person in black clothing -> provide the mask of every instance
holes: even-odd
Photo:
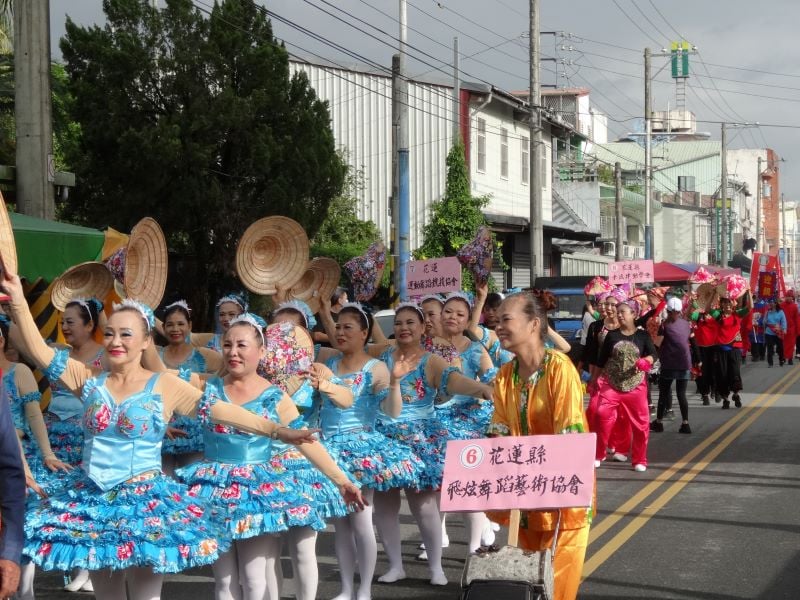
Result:
[[[19,584],[20,572],[19,566],[23,544],[23,524],[25,508],[25,495],[26,483],[18,439],[12,420],[10,406],[4,386],[0,386],[0,513],[2,513],[2,528],[0,528],[0,598],[10,597],[16,592]]]
[[[648,333],[636,327],[635,318],[638,312],[638,304],[634,301],[625,301],[616,308],[620,327],[615,331],[610,331],[605,338],[597,364],[604,371],[597,381],[599,400],[596,420],[597,426],[597,437],[596,466],[605,459],[608,441],[619,414],[624,414],[630,422],[632,429],[632,462],[636,471],[645,471],[647,463],[646,453],[649,434],[649,410],[647,404],[647,385],[646,376],[652,367],[655,357],[655,347]]]

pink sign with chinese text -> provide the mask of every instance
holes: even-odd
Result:
[[[541,435],[514,437],[502,437],[448,442],[441,494],[441,512],[464,512],[517,509],[530,510],[577,507],[587,507],[591,505],[594,482],[594,464],[596,434]]]
[[[654,273],[654,264],[652,260],[637,260],[635,261],[622,261],[609,264],[609,282],[616,285],[627,283],[635,284],[638,283],[651,283],[655,282]]]
[[[406,280],[406,287],[408,296],[423,296],[429,294],[454,291],[459,291],[461,287],[461,265],[457,257],[448,257],[418,261],[411,261],[407,263]]]

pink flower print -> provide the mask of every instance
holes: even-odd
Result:
[[[110,422],[111,414],[111,410],[106,404],[102,404],[94,413],[92,416],[92,423],[93,429],[97,432],[102,432],[107,428]]]
[[[226,499],[237,499],[237,500],[241,498],[241,492],[240,487],[238,483],[234,483],[230,486],[221,492],[221,498]]]
[[[162,519],[159,517],[148,517],[144,519],[144,523],[146,526],[153,527],[161,527],[162,523]]]
[[[309,514],[310,510],[308,505],[303,505],[290,508],[287,511],[288,514],[294,516],[305,516]]]
[[[364,378],[362,373],[358,373],[354,379],[352,384],[354,387],[358,387],[362,382]]]
[[[372,465],[372,461],[369,458],[366,458],[362,459],[361,464],[362,468],[370,468],[374,465]]]
[[[147,504],[146,510],[147,512],[151,512],[155,510],[155,509],[158,505],[158,500],[153,499],[153,500],[148,501]]]
[[[252,469],[247,466],[241,466],[239,467],[235,467],[231,469],[231,476],[235,477],[239,477],[245,479],[252,479]]]
[[[179,553],[182,558],[185,559],[188,557],[190,551],[190,547],[188,545],[184,544],[179,544],[178,547]]]
[[[219,433],[223,434],[230,433],[231,429],[226,426],[221,424],[215,424],[213,429],[215,433]]]
[[[171,495],[172,499],[177,502],[180,502],[182,498],[180,494],[176,492]]]
[[[312,485],[312,487],[316,490],[322,489],[322,484],[319,482],[314,482]]]
[[[422,378],[418,378],[415,382],[415,388],[418,400],[424,399],[425,395],[425,387],[424,382]]]
[[[264,482],[266,483],[261,483],[258,487],[258,492],[264,495],[266,495],[271,494],[274,490],[274,486],[272,483],[268,483]]]
[[[188,511],[193,515],[196,517],[202,517],[203,513],[204,513],[203,509],[199,506],[195,504],[191,504],[187,506],[187,511]]]
[[[51,526],[44,526],[41,531],[45,534],[49,534],[55,531],[55,527]]]
[[[127,542],[117,547],[117,558],[120,560],[126,560],[132,556],[134,546],[133,542]]]

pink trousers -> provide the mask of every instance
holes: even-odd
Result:
[[[626,420],[630,425],[632,437],[631,452],[631,462],[634,466],[638,464],[647,465],[647,445],[649,437],[649,412],[647,398],[647,384],[646,379],[631,391],[625,392],[618,391],[611,387],[604,375],[598,379],[598,398],[596,414],[594,418],[597,436],[596,459],[603,460],[606,455],[606,449],[618,433],[614,428],[621,419]],[[618,452],[625,452],[620,448],[614,448]]]
[[[616,453],[627,454],[630,452],[631,444],[631,425],[625,413],[620,412],[610,435],[608,442],[608,448],[612,450]],[[589,396],[589,403],[585,412],[590,432],[598,432],[597,413],[600,399],[597,386]]]

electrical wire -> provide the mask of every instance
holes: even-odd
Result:
[[[620,5],[616,0],[611,0],[617,8],[637,29],[646,37],[653,41],[656,46],[662,45],[657,41],[646,31],[641,27],[639,23],[634,20]]]

